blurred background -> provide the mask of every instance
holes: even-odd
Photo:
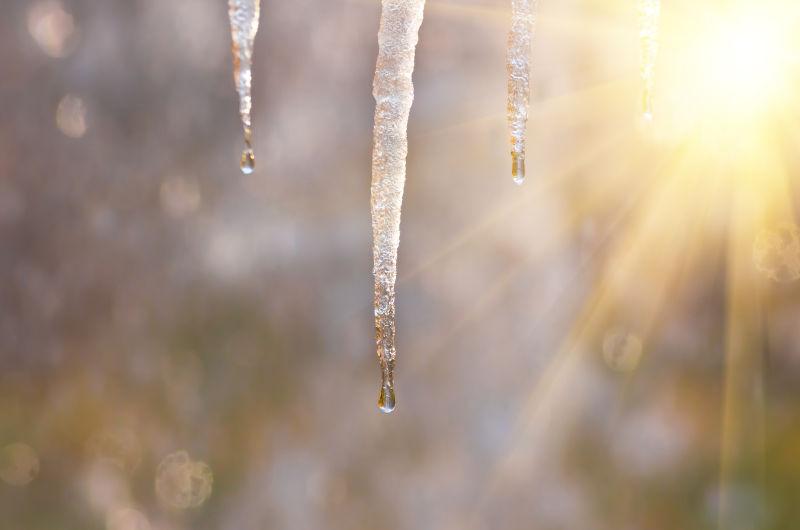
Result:
[[[529,127],[528,183],[512,184],[505,114],[505,49],[510,2],[498,0],[428,0],[417,55],[398,287],[398,408],[390,417],[378,412],[379,371],[374,352],[369,193],[373,109],[371,92],[380,4],[377,0],[263,0],[254,69],[255,174],[240,174],[241,129],[233,84],[227,6],[222,0],[0,0],[0,527],[11,530],[501,529],[558,530],[800,529],[800,291],[800,240],[794,218],[797,113],[797,37],[798,7],[792,2],[665,2],[654,124],[640,120],[639,33],[636,2],[617,0],[542,1],[534,49],[534,95]]]

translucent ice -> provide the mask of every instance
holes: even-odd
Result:
[[[260,0],[229,0],[229,15],[231,24],[234,79],[240,103],[240,112],[244,135],[245,146],[241,156],[240,167],[243,173],[248,174],[253,172],[255,165],[255,158],[252,146],[252,128],[251,119],[252,97],[252,63],[254,40],[258,29],[260,9]]]
[[[373,93],[376,103],[374,127],[371,198],[373,237],[374,306],[377,354],[381,366],[382,378],[379,408],[388,413],[394,409],[394,371],[396,355],[395,283],[397,274],[397,254],[399,245],[401,209],[406,172],[407,138],[407,126],[414,95],[412,77],[418,33],[423,17],[425,0],[382,0],[382,10],[379,34],[379,50],[373,86]]]
[[[534,28],[534,17],[537,0],[512,0],[512,19],[508,39],[507,60],[508,90],[507,111],[511,143],[512,177],[517,184],[523,184],[525,177],[525,139],[530,99],[530,51]]]

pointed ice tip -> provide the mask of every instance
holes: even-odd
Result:
[[[512,167],[511,174],[512,172],[513,181],[518,185],[522,185],[525,180],[525,161],[524,154],[516,151],[511,151],[512,161]]]
[[[382,384],[378,401],[378,406],[381,412],[388,414],[394,411],[396,406],[396,399],[394,390],[392,385],[387,384]]]
[[[643,113],[643,118],[646,124],[647,122],[648,124],[653,122],[654,118],[653,112],[648,110]]]
[[[253,174],[255,167],[255,158],[253,150],[247,148],[242,152],[240,164],[240,168],[243,174],[248,175]]]

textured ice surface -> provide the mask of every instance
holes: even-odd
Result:
[[[534,28],[536,0],[512,0],[512,19],[508,39],[507,61],[508,91],[507,111],[511,143],[512,169],[512,176],[517,183],[523,183],[525,176],[525,139],[530,97],[530,51]]]
[[[393,373],[396,356],[395,284],[397,273],[397,254],[399,245],[401,209],[406,169],[408,119],[413,100],[412,76],[418,33],[423,17],[425,0],[383,0],[379,36],[379,50],[373,86],[373,94],[376,102],[373,147],[371,199],[373,233],[374,285],[374,305],[377,353],[382,373],[380,407],[385,413],[394,409]]]
[[[660,9],[660,0],[639,0],[641,59],[641,75],[643,83],[643,111],[646,119],[653,120],[653,93],[655,81],[655,70],[659,44],[658,36]]]
[[[252,98],[251,94],[252,80],[252,63],[254,40],[258,29],[260,9],[260,0],[229,0],[229,15],[231,24],[234,79],[240,102],[240,113],[244,134],[245,148],[242,154],[240,166],[244,173],[250,173],[254,170],[255,160],[251,143],[252,129],[251,118]]]

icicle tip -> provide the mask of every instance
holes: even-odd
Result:
[[[253,149],[247,146],[242,152],[240,164],[240,168],[243,174],[248,175],[252,174],[255,169],[255,157]]]
[[[521,185],[524,183],[526,175],[525,172],[525,158],[524,153],[515,151],[511,151],[512,166],[511,173],[514,181],[517,185]]]
[[[654,121],[653,97],[650,89],[645,89],[642,99],[642,116],[645,122],[650,123]]]
[[[378,400],[378,406],[381,411],[386,414],[392,413],[395,409],[396,405],[396,398],[394,389],[392,384],[387,382],[382,382],[381,388]]]

